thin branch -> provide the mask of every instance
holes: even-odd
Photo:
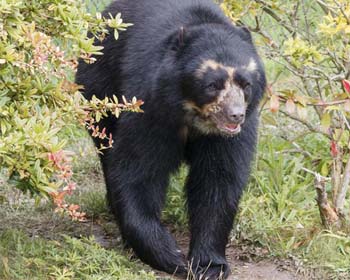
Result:
[[[324,226],[328,228],[333,225],[339,225],[339,217],[337,213],[334,209],[334,208],[329,205],[325,184],[325,181],[321,175],[317,174],[316,173],[315,180],[315,187],[317,194],[317,199],[316,199],[319,209],[322,222]]]
[[[340,105],[350,101],[350,98],[345,99],[332,101],[325,102],[327,101],[322,101],[315,103],[306,102],[305,104],[308,106],[316,106],[325,107],[329,106]],[[277,95],[279,98],[280,99],[284,101],[288,101],[286,100],[288,99],[283,96]]]
[[[262,0],[256,0],[256,2],[263,5],[262,8],[263,10],[275,20],[290,33],[293,34],[294,34],[294,30],[283,22],[282,18],[280,17],[274,12],[272,7],[264,1]]]
[[[323,225],[328,228],[333,225],[339,226],[339,217],[337,213],[333,207],[329,204],[328,199],[327,193],[325,185],[325,182],[330,180],[330,178],[322,176],[318,173],[313,171],[306,168],[301,168],[306,172],[312,174],[315,176],[315,188],[317,193],[317,197],[316,199],[319,209],[320,215],[322,222]]]
[[[312,154],[309,152],[301,148],[300,145],[296,144],[298,143],[292,142],[292,145],[297,148],[298,151],[310,158],[312,158]]]
[[[310,131],[317,133],[319,133],[325,136],[330,139],[330,137],[329,135],[318,128],[313,126],[313,125],[306,121],[302,119],[295,115],[293,115],[285,111],[281,110],[280,111],[281,113],[294,120],[302,124],[307,127]]]
[[[332,180],[328,177],[325,177],[321,175],[317,172],[311,170],[304,167],[301,168],[301,169],[306,172],[311,174],[314,175],[314,176],[319,178],[319,180],[328,181]]]
[[[341,115],[347,128],[347,130],[349,130],[350,132],[350,125],[347,118],[346,117],[342,111]]]
[[[321,0],[317,0],[318,5],[319,5],[325,14],[327,14],[331,12],[333,12],[333,13],[335,12],[331,10],[327,4],[326,2],[325,4],[325,2]]]
[[[343,177],[341,182],[340,189],[338,193],[335,206],[338,212],[339,213],[343,215],[344,213],[344,207],[345,199],[350,181],[350,157],[349,157],[346,164],[343,174]]]
[[[340,8],[340,10],[342,14],[346,20],[347,21],[347,25],[350,25],[350,19],[347,15],[343,8],[343,7],[338,1],[334,0],[333,1],[337,6],[339,10]]]
[[[299,73],[299,72],[293,69],[288,65],[278,60],[277,58],[271,57],[272,60],[277,63],[283,66],[289,71],[296,76],[301,78],[314,79],[322,79],[322,76],[316,75],[311,75],[303,73]],[[282,57],[289,63],[290,63],[286,57]]]

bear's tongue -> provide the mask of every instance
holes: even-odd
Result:
[[[239,125],[240,124],[226,124],[224,125],[226,129],[227,128],[229,130],[236,130]]]
[[[240,131],[240,124],[227,123],[223,123],[225,124],[220,125],[222,129],[230,133],[236,133]]]

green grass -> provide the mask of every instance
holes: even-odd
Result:
[[[269,138],[270,141],[261,143],[260,150],[264,150],[264,153],[259,155],[257,161],[257,165],[254,171],[253,176],[243,199],[241,206],[241,212],[237,223],[241,228],[242,231],[246,231],[246,238],[258,241],[264,245],[283,251],[289,250],[291,246],[298,242],[302,232],[307,226],[314,223],[318,215],[314,199],[314,191],[312,187],[313,178],[301,170],[303,166],[301,158],[290,156],[275,150],[274,138]]]
[[[292,146],[279,137],[275,137],[265,131],[260,139],[257,159],[251,180],[242,200],[232,239],[232,242],[253,244],[259,247],[265,248],[269,251],[269,255],[280,258],[291,258],[304,265],[299,269],[306,275],[319,275],[317,279],[350,279],[350,241],[349,232],[325,231],[321,223],[316,200],[316,192],[314,188],[314,177],[301,169],[309,164],[310,159],[306,159],[301,153],[290,153]],[[315,148],[318,141],[314,138]]]
[[[73,139],[78,143],[73,150],[85,160],[75,162],[75,172],[74,179],[79,185],[79,189],[68,200],[81,206],[82,210],[87,212],[90,221],[83,223],[75,222],[67,217],[54,213],[52,204],[46,200],[39,203],[7,185],[2,186],[0,193],[4,199],[0,204],[0,279],[98,279],[123,279],[127,280],[134,279],[155,279],[154,275],[147,266],[136,260],[131,260],[130,252],[124,251],[115,222],[109,213],[105,198],[105,193],[102,175],[98,159],[93,146],[86,134],[80,139],[78,130]]]
[[[101,168],[92,143],[85,133],[77,131],[72,138],[72,148],[79,157],[74,163],[75,179],[79,187],[73,196],[69,198],[70,202],[79,204],[89,217],[89,223],[78,223],[54,213],[50,203],[43,201],[39,203],[5,185],[0,191],[3,200],[0,205],[0,279],[47,279],[45,275],[54,279],[103,279],[108,275],[114,279],[153,279],[151,274],[139,276],[137,272],[150,269],[136,261],[129,261],[129,253],[123,250],[117,226],[108,209],[105,198],[105,188]],[[348,233],[325,231],[321,225],[313,185],[313,177],[301,169],[310,162],[301,154],[288,152],[291,148],[289,143],[281,139],[278,135],[271,137],[272,131],[263,125],[261,131],[260,141],[251,179],[242,200],[231,239],[233,244],[265,249],[268,253],[260,257],[272,257],[280,259],[291,259],[298,263],[297,268],[305,275],[312,275],[318,279],[350,279],[350,239]],[[163,212],[163,220],[177,230],[187,232],[187,217],[183,191],[187,171],[184,166],[171,180],[166,206]],[[306,140],[322,145],[322,141]]]
[[[163,220],[168,224],[175,226],[178,230],[182,230],[186,228],[188,222],[186,208],[184,189],[185,180],[188,173],[187,167],[184,164],[177,173],[170,179],[170,183],[165,207],[163,211]]]
[[[0,263],[0,278],[3,279],[66,279],[113,279],[128,280],[133,279],[138,280],[155,279],[154,275],[143,270],[139,266],[132,262],[125,256],[114,250],[107,250],[100,246],[92,237],[88,238],[83,237],[79,239],[64,235],[60,241],[50,240],[35,236],[30,237],[21,231],[13,230],[6,230],[0,233],[0,250],[1,254]]]

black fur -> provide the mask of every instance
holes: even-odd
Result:
[[[134,24],[115,41],[111,34],[103,42],[104,56],[98,58],[97,62],[90,65],[80,62],[76,80],[85,87],[84,94],[89,100],[94,94],[99,98],[115,95],[144,100],[143,113],[125,113],[118,119],[111,117],[103,119],[99,125],[113,134],[114,146],[101,157],[107,188],[108,200],[119,224],[123,238],[143,261],[158,269],[168,272],[186,273],[187,264],[174,239],[160,221],[161,211],[164,203],[169,177],[185,161],[189,164],[190,170],[186,185],[191,235],[191,240],[188,260],[198,275],[205,271],[209,279],[216,279],[222,270],[226,278],[230,271],[225,258],[225,248],[242,191],[247,181],[256,144],[257,126],[257,106],[265,88],[265,74],[252,42],[249,31],[232,25],[215,4],[208,0],[119,0],[110,5],[103,15],[121,13],[123,20]],[[240,133],[232,138],[216,134],[204,134],[185,123],[184,100],[192,100],[197,104],[211,102],[203,92],[201,81],[195,78],[193,73],[197,70],[201,62],[207,58],[237,69],[237,77],[243,78],[251,84],[251,93],[245,122]],[[243,69],[252,57],[257,63],[257,70],[250,74]],[[180,133],[187,126],[190,134],[184,136]]]

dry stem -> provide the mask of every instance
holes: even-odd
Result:
[[[339,225],[339,217],[337,213],[333,207],[331,207],[328,201],[327,193],[325,187],[325,181],[320,175],[316,175],[318,176],[315,176],[315,186],[317,194],[317,199],[316,199],[319,209],[322,222],[323,225],[328,228],[331,226],[335,225]]]
[[[343,173],[343,177],[341,181],[340,188],[337,195],[335,207],[336,207],[338,213],[340,213],[343,217],[344,213],[344,207],[345,199],[350,181],[350,157],[349,157],[346,164],[345,169]]]

